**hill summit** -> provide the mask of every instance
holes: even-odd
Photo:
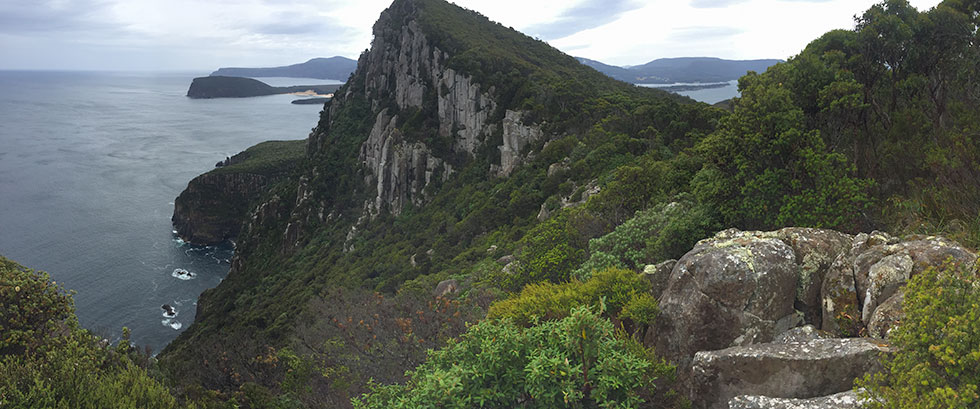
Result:
[[[345,57],[336,56],[328,58],[314,58],[302,63],[285,66],[262,68],[223,67],[211,73],[210,76],[244,77],[282,77],[328,79],[345,81],[356,68],[356,61]]]

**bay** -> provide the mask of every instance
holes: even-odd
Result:
[[[293,95],[282,95],[237,99],[192,100],[184,96],[192,78],[204,73],[52,72],[0,71],[0,254],[34,269],[47,271],[57,283],[73,291],[80,324],[110,339],[118,339],[123,326],[132,329],[132,341],[158,351],[192,323],[198,295],[217,284],[226,276],[233,251],[231,245],[203,248],[188,246],[174,237],[170,220],[174,200],[192,178],[213,168],[215,163],[261,141],[304,139],[317,121],[321,105],[292,105]],[[274,85],[331,83],[320,80],[296,79],[272,79]],[[177,317],[164,317],[163,303],[176,307]],[[195,274],[189,281],[174,276],[178,268]]]

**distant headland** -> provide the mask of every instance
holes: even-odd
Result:
[[[221,76],[211,76],[194,78],[186,95],[191,98],[198,99],[221,98],[235,98],[261,96],[281,94],[304,93],[310,96],[322,96],[334,93],[343,84],[313,85],[302,85],[282,87],[271,86],[261,81],[250,78]]]
[[[302,78],[329,79],[341,81],[346,81],[357,66],[357,61],[344,57],[336,56],[328,58],[314,58],[302,63],[285,66],[262,68],[247,68],[231,67],[220,68],[209,75],[213,76],[248,77],[279,77]]]

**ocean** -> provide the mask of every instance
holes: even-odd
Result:
[[[191,247],[175,237],[170,223],[174,200],[192,178],[213,168],[215,163],[261,141],[305,139],[317,122],[321,105],[293,105],[291,94],[239,99],[192,100],[184,96],[192,78],[207,73],[141,73],[0,71],[0,254],[33,269],[46,270],[57,283],[74,292],[75,308],[81,325],[112,340],[120,338],[122,326],[132,330],[132,341],[159,351],[193,322],[197,297],[206,289],[216,286],[226,276],[233,251],[231,244],[213,247]],[[322,84],[336,81],[259,78],[271,85]],[[165,316],[164,303],[175,307],[176,317]],[[193,273],[191,280],[176,273],[181,269]]]

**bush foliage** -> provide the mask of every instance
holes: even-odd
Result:
[[[473,407],[542,408],[568,407],[573,408],[601,407],[610,408],[635,408],[644,406],[642,392],[653,387],[658,377],[671,372],[663,364],[652,360],[622,338],[616,336],[613,324],[588,307],[575,307],[567,317],[525,328],[508,320],[483,322],[472,327],[458,339],[439,351],[430,352],[428,359],[410,374],[410,380],[404,385],[374,385],[372,392],[354,401],[354,408],[469,408]]]
[[[888,335],[897,350],[893,357],[886,361],[885,370],[876,376],[869,376],[857,383],[866,389],[865,395],[870,398],[870,408],[911,409],[970,409],[980,408],[980,344],[980,273],[976,266],[967,267],[946,265],[940,268],[930,268],[913,278],[906,288],[904,308],[906,316],[902,324]]]
[[[23,408],[120,408],[173,409],[178,405],[167,387],[149,376],[145,368],[148,359],[130,346],[127,329],[118,345],[113,347],[78,326],[71,297],[45,273],[30,270],[0,256],[0,407]]]

